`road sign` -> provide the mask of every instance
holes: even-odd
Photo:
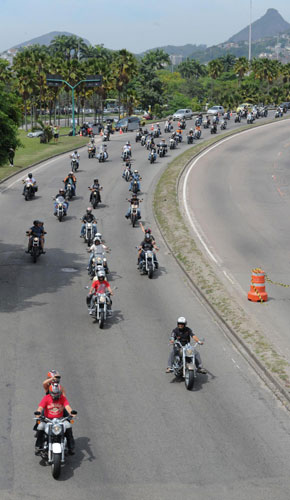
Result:
[[[62,77],[59,75],[51,75],[49,74],[46,76],[47,84],[50,87],[61,87],[62,85]]]
[[[102,75],[88,75],[90,76],[86,76],[86,81],[85,85],[87,88],[91,88],[98,87],[102,85]]]

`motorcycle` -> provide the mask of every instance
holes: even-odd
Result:
[[[202,117],[197,117],[195,120],[195,126],[201,126],[202,122]]]
[[[29,252],[32,258],[34,263],[38,262],[37,261],[37,258],[39,258],[42,252],[40,238],[35,236],[31,236],[32,242],[32,244],[29,250]],[[28,231],[25,233],[28,234]]]
[[[145,146],[146,142],[146,136],[144,135],[142,135],[141,140],[141,146]]]
[[[155,128],[153,131],[153,136],[154,138],[158,138],[161,134],[161,132],[160,128]]]
[[[137,131],[135,139],[136,143],[140,141],[141,141],[142,137],[142,133],[139,131]]]
[[[152,149],[149,153],[148,159],[150,162],[150,164],[152,164],[156,161],[157,157],[157,155],[155,151],[153,150]]]
[[[182,120],[180,124],[180,127],[183,131],[186,127],[186,121],[184,120]]]
[[[73,172],[76,172],[77,171],[79,167],[79,163],[77,159],[76,158],[72,158],[71,163],[71,168]]]
[[[154,261],[154,254],[152,250],[144,250],[144,258],[139,264],[139,269],[142,275],[143,274],[147,274],[149,279],[152,279],[154,271],[156,268]]]
[[[227,122],[224,118],[221,122],[220,126],[221,130],[226,130],[227,126]]]
[[[231,112],[229,111],[227,111],[225,115],[227,115],[224,117],[228,120],[230,120],[231,116]]]
[[[34,183],[26,183],[24,189],[24,193],[25,201],[27,201],[33,199],[35,195],[36,190],[37,192],[37,187],[32,184]]]
[[[159,147],[158,148],[158,153],[160,158],[162,157],[166,157],[165,156],[167,152],[167,146],[161,146]]]
[[[121,156],[123,161],[129,160],[131,156],[131,151],[126,149],[126,150],[123,151]]]
[[[134,228],[136,223],[138,220],[138,211],[139,207],[137,203],[135,204],[131,204],[130,211],[130,220],[133,228]]]
[[[196,139],[200,139],[201,137],[201,129],[195,129],[194,134],[194,138]]]
[[[193,144],[194,140],[194,136],[193,134],[189,134],[188,136],[187,134],[187,144]]]
[[[56,209],[56,215],[59,221],[60,222],[61,222],[63,218],[66,214],[65,210],[65,206],[64,206],[63,202],[59,201],[57,204]]]
[[[122,175],[122,177],[127,181],[125,182],[129,182],[132,175],[131,167],[127,165]]]
[[[110,140],[110,133],[108,132],[104,132],[103,136],[102,141],[105,142]]]
[[[99,151],[98,155],[97,153],[97,158],[99,162],[99,163],[104,162],[107,160],[108,156],[108,155],[107,151]]]
[[[56,418],[50,419],[41,415],[41,412],[37,411],[33,413],[36,415],[35,419],[39,425],[42,421],[45,425],[44,431],[45,433],[45,439],[44,448],[40,453],[43,460],[49,465],[51,465],[52,476],[56,479],[61,475],[61,467],[65,462],[65,457],[67,453],[67,440],[65,436],[66,429],[71,427],[74,422],[71,416],[67,416],[63,418]],[[76,416],[78,411],[72,410],[72,415]]]
[[[209,127],[210,125],[210,121],[206,119],[204,119],[202,124],[204,129],[210,128]]]
[[[216,134],[217,132],[217,124],[215,123],[213,123],[211,127],[211,134]]]
[[[72,199],[73,195],[73,188],[71,184],[69,182],[66,186],[65,191],[65,200],[67,200],[67,201]]]
[[[252,114],[248,114],[247,117],[247,124],[253,124],[254,120],[254,118]]]
[[[195,380],[197,376],[197,368],[195,360],[195,356],[196,354],[195,349],[199,342],[196,342],[193,346],[189,343],[183,346],[177,339],[174,343],[175,348],[175,352],[173,366],[173,371],[176,378],[184,378],[185,384],[187,390],[192,390]]]
[[[284,114],[280,111],[282,110],[276,110],[275,114],[275,118],[279,118]]]
[[[99,190],[95,189],[91,192],[90,201],[90,202],[93,208],[96,209],[100,200],[100,195]]]
[[[135,179],[134,179],[132,184],[132,188],[131,189],[132,193],[137,194],[140,189],[139,189],[138,185],[138,181]]]
[[[100,285],[98,291],[93,298],[94,300],[94,304],[92,308],[92,315],[96,320],[99,324],[99,329],[103,329],[105,321],[107,320],[108,314],[108,307],[111,303],[110,299],[109,294],[106,290],[106,286],[104,285]]]
[[[88,147],[88,158],[90,159],[95,157],[96,149],[96,147],[95,146],[92,146]]]
[[[169,133],[173,131],[173,126],[172,124],[169,124],[165,125],[164,129],[164,133]]]
[[[87,242],[88,247],[90,247],[92,245],[94,236],[93,225],[94,224],[90,222],[86,222],[85,225],[85,229],[84,240],[86,244]]]
[[[91,262],[91,266],[89,270],[89,274],[90,274],[92,278],[97,275],[98,271],[103,271],[108,275],[110,271],[109,270],[107,260],[103,252],[99,253],[94,252],[94,255]]]
[[[170,144],[169,147],[171,150],[176,149],[176,142],[174,138],[170,138],[170,142],[169,140]]]
[[[241,114],[239,113],[237,113],[235,117],[235,123],[240,123],[241,121]]]

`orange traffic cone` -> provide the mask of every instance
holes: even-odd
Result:
[[[268,296],[265,290],[265,273],[261,268],[256,268],[252,270],[252,273],[250,290],[248,293],[248,300],[255,302],[265,302],[268,300]]]
[[[82,138],[82,131],[80,131],[80,135]]]
[[[119,133],[122,134],[123,134],[123,132],[122,128],[120,128]]]
[[[103,131],[101,129],[100,134],[100,136],[103,136]]]

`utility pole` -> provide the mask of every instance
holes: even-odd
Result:
[[[249,45],[248,60],[251,61],[251,54],[252,36],[252,0],[250,0],[250,16],[249,33]]]

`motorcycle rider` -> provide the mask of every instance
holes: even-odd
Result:
[[[87,269],[89,274],[91,274],[92,259],[97,256],[102,256],[103,258],[104,253],[109,251],[108,247],[102,243],[102,235],[99,233],[97,233],[93,241],[93,245],[87,250],[91,253],[89,260]],[[107,270],[109,272],[108,267]]]
[[[101,202],[101,198],[100,191],[104,188],[99,184],[99,180],[97,178],[95,179],[94,179],[93,183],[89,188],[91,192],[90,197],[90,203],[92,200],[93,192],[96,191],[98,192],[98,200],[100,204]]]
[[[168,362],[168,366],[165,373],[169,373],[173,371],[173,365],[175,352],[176,348],[174,344],[174,340],[178,340],[183,346],[190,342],[192,338],[196,343],[197,341],[200,345],[204,344],[199,339],[187,325],[187,321],[185,317],[179,317],[177,320],[177,327],[172,330],[171,336],[170,343],[173,344],[173,348],[169,356]],[[197,371],[200,373],[205,374],[208,372],[202,367],[202,363],[201,359],[200,354],[197,350],[195,356],[197,367]]]
[[[135,169],[133,175],[132,174],[132,179],[130,184],[129,191],[131,191],[132,190],[134,181],[137,181],[138,191],[140,191],[140,180],[142,179],[137,169]]]
[[[165,138],[161,139],[161,142],[157,145],[158,149],[162,149],[164,150],[164,154],[168,153],[167,152],[167,145],[165,141]]]
[[[38,406],[37,411],[41,413],[44,411],[44,416],[50,419],[56,418],[60,419],[64,417],[64,410],[66,410],[69,416],[73,416],[71,413],[72,409],[68,401],[62,392],[62,389],[59,383],[55,382],[49,386],[49,393],[44,396]],[[36,455],[40,453],[44,446],[45,434],[45,423],[41,422],[37,428],[37,437],[35,445],[35,453]],[[73,456],[74,453],[74,440],[72,431],[71,426],[68,422],[64,422],[66,428],[65,435],[67,439],[68,453]]]
[[[130,141],[127,141],[125,145],[123,147],[123,153],[128,152],[129,156],[131,156],[131,146]]]
[[[54,383],[60,383],[61,376],[58,371],[53,369],[54,370],[50,370],[47,374],[47,378],[43,381],[43,388],[45,392],[45,394],[49,394],[49,386]],[[65,397],[66,395],[66,394],[63,386],[61,386],[62,393]]]
[[[89,314],[91,315],[93,312],[94,300],[94,296],[97,294],[100,287],[101,286],[105,285],[106,289],[106,293],[109,293],[111,297],[112,296],[114,295],[110,285],[109,283],[105,278],[105,272],[103,271],[98,271],[98,275],[97,276],[93,281],[88,295],[86,300],[89,307]],[[111,314],[111,310],[112,302],[110,298],[110,301],[108,305],[108,313]]]
[[[71,171],[63,181],[65,185],[65,190],[67,190],[67,186],[69,183],[72,187],[73,196],[77,195],[76,194],[76,186],[77,180],[73,172]]]
[[[76,149],[70,156],[71,160],[75,160],[74,159],[77,161],[77,169],[79,166],[79,164],[80,156],[79,154]]]
[[[57,213],[56,208],[59,203],[62,203],[64,207],[64,216],[65,214],[66,216],[69,205],[68,201],[65,200],[65,192],[63,188],[62,188],[58,190],[60,191],[59,192],[53,199],[55,200],[54,205],[54,214],[56,217]]]
[[[150,233],[145,231],[144,239],[141,243],[138,250],[138,259],[137,263],[138,267],[139,267],[141,263],[145,258],[145,251],[149,250],[153,251],[154,248],[157,252],[159,249],[156,245],[155,240],[152,238]],[[154,258],[154,263],[157,270],[158,268],[158,263],[157,259],[156,254],[157,253],[153,252]]]
[[[29,237],[28,249],[27,249],[26,253],[29,253],[32,247],[32,243],[33,237],[38,237],[39,239],[42,253],[45,254],[44,247],[44,234],[47,234],[44,230],[43,225],[40,221],[34,219],[33,224],[33,225],[26,233]]]
[[[127,219],[130,218],[131,209],[131,205],[138,205],[137,214],[138,219],[141,219],[141,213],[139,207],[140,202],[142,202],[142,200],[137,197],[137,194],[132,194],[132,196],[131,198],[127,200],[130,204],[129,208],[125,216]]]
[[[123,171],[122,177],[125,178],[125,174],[127,169],[129,169],[130,175],[132,179],[131,164],[130,160],[127,160],[125,163],[125,167]]]
[[[25,191],[28,186],[31,185],[33,185],[32,186],[34,193],[37,191],[36,181],[32,173],[28,173],[28,175],[26,179],[22,181],[24,185],[23,189],[23,193],[21,194],[25,195]]]
[[[97,221],[92,211],[92,207],[88,207],[85,214],[84,215],[81,219],[81,220],[83,223],[81,229],[80,236],[81,238],[84,237],[85,233],[86,223],[93,223],[92,227],[93,229],[93,235],[94,237],[97,232],[97,224],[96,226]]]
[[[92,138],[88,144],[87,147],[88,145],[88,150],[92,149],[93,154],[97,153],[96,152],[96,148],[94,139]]]

